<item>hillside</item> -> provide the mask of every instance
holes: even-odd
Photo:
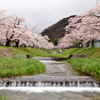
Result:
[[[64,18],[58,22],[49,27],[45,29],[40,33],[42,36],[46,35],[51,39],[60,38],[64,37],[65,33],[64,27],[69,24],[68,23],[69,18],[74,17],[76,16],[74,15],[72,15],[72,16]]]

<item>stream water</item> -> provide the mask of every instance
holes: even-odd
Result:
[[[67,63],[66,62],[54,61],[54,59],[48,58],[44,58],[46,59],[39,57],[36,58],[40,60],[40,61],[46,65],[46,71],[45,73],[33,76],[26,76],[14,78],[6,79],[0,81],[0,96],[1,94],[3,95],[10,100],[100,100],[100,84],[98,83],[93,79],[89,77],[85,76],[80,76],[75,72],[73,70],[71,66]]]

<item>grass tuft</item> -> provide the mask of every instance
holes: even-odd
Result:
[[[1,95],[0,96],[0,100],[9,100],[7,99]]]

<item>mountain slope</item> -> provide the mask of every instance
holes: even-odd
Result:
[[[68,23],[69,18],[74,17],[76,16],[74,15],[72,15],[72,16],[64,18],[58,22],[49,27],[45,29],[40,33],[42,36],[46,35],[51,39],[60,38],[64,37],[65,33],[64,27],[69,24]]]

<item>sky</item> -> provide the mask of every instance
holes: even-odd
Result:
[[[52,25],[62,19],[71,15],[77,15],[84,12],[85,11],[89,10],[90,9],[96,5],[96,0],[0,0],[0,10],[7,10],[7,14],[11,15],[15,15],[19,17],[21,17],[26,19],[26,22],[23,24],[28,26],[31,27],[37,26],[36,27],[33,32],[35,33],[39,33],[43,31],[46,28]]]

